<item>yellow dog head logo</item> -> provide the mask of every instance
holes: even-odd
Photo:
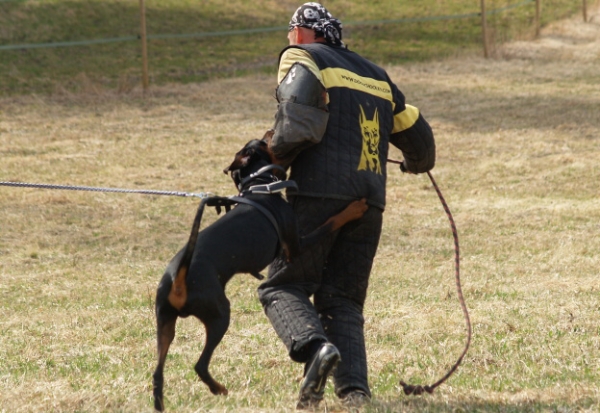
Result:
[[[381,164],[379,157],[379,151],[380,133],[378,111],[376,108],[373,119],[367,119],[363,108],[360,104],[360,113],[359,122],[363,140],[362,145],[361,158],[359,163],[358,170],[364,170],[374,172],[382,175]]]

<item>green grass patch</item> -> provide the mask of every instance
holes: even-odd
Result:
[[[60,91],[87,92],[105,88],[127,92],[140,84],[142,62],[140,41],[134,39],[140,34],[140,13],[138,3],[124,0],[98,1],[70,1],[41,0],[37,1],[0,2],[0,46],[17,45],[44,45],[39,48],[21,48],[13,50],[0,50],[0,94],[45,93]],[[266,1],[258,3],[244,0],[228,1],[161,1],[151,0],[146,2],[147,34],[160,37],[148,40],[150,82],[156,86],[170,82],[185,83],[257,73],[274,74],[279,52],[287,43],[285,29],[271,32],[207,37],[194,37],[185,35],[254,29],[285,27],[292,13],[300,3]],[[327,3],[327,7],[347,25],[345,31],[346,43],[353,49],[381,64],[396,64],[478,52],[481,48],[480,17],[450,18],[454,16],[478,13],[478,4],[464,0],[445,3],[434,0],[424,0],[414,4],[390,0],[380,1],[373,5],[352,1],[335,0]],[[531,3],[489,15],[489,24],[492,41],[498,43],[520,37],[531,37],[534,6]],[[574,13],[579,7],[578,3],[565,0],[544,1],[543,16],[544,24]],[[487,9],[491,11],[518,4],[518,0],[494,0],[487,2]],[[46,47],[50,43],[102,41],[108,39],[116,42],[59,47]],[[423,18],[431,20],[386,23],[380,21]]]

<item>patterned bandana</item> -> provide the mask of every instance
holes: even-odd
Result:
[[[304,4],[297,9],[289,23],[290,32],[295,27],[302,27],[314,30],[317,35],[322,35],[328,43],[343,47],[342,36],[342,25],[341,21],[333,17],[331,13],[326,8],[320,4],[315,2],[310,2]]]

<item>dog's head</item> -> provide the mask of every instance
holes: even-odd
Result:
[[[231,173],[231,177],[238,188],[243,179],[264,166],[272,164],[272,160],[268,148],[268,141],[272,135],[272,131],[268,130],[262,140],[254,139],[245,144],[243,148],[235,154],[234,161],[222,171],[226,174]],[[285,179],[285,177],[278,176],[279,171],[273,171],[274,175],[281,179]]]

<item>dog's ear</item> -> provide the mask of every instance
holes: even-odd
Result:
[[[274,129],[268,129],[265,133],[262,139],[267,145],[267,146],[270,145],[272,139],[274,135]]]
[[[251,155],[240,155],[240,153],[238,153],[235,157],[233,162],[226,168],[222,171],[226,174],[231,171],[239,170],[248,165],[248,163],[251,157]]]
[[[226,168],[222,171],[226,174],[231,171],[239,170],[248,165],[250,160],[256,151],[254,147],[247,144],[245,147],[235,154],[234,161]]]
[[[287,169],[289,167],[295,156],[296,155],[289,156],[285,158],[280,158],[275,155],[272,150],[270,146],[275,132],[274,129],[268,129],[265,133],[261,141],[266,145],[266,150],[272,164],[280,165]],[[280,179],[285,179],[285,177],[283,178],[280,177]]]

